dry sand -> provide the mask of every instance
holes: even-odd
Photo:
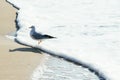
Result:
[[[40,52],[34,53],[37,51],[32,49],[31,48],[20,45],[11,40],[7,39],[5,36],[6,34],[12,31],[15,31],[15,24],[14,19],[15,21],[16,11],[18,11],[14,8],[8,3],[4,0],[0,0],[0,80],[31,80],[30,78],[32,74],[32,73],[37,66],[41,63],[41,64],[44,63],[46,55],[42,54],[36,54]],[[9,51],[11,48],[12,52]]]

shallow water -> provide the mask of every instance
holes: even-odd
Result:
[[[79,66],[69,62],[62,59],[61,59],[50,57],[46,64],[47,68],[44,72],[43,74],[39,80],[99,80],[99,79],[95,74],[91,72],[86,68]]]
[[[98,71],[100,75],[104,75],[106,79],[115,80],[120,80],[119,73],[120,75],[120,53],[120,48],[119,50],[120,44],[120,37],[119,39],[120,31],[120,9],[119,0],[98,0],[100,1],[92,0],[35,0],[37,1],[29,0],[7,0],[9,1],[21,10],[18,11],[18,15],[16,21],[20,29],[17,32],[16,40],[23,44],[35,47],[41,48],[41,47],[45,49],[49,52],[54,52],[52,53],[58,56],[62,55],[62,57],[66,57],[72,60],[74,59],[78,61],[82,62],[87,65],[88,65]],[[30,31],[29,27],[33,25],[36,27],[36,31],[45,34],[49,34],[49,35],[57,37],[57,39],[50,40],[46,40],[42,42],[40,46],[37,45],[37,41],[33,40],[29,35]],[[48,63],[52,64],[55,61],[51,62]],[[59,70],[55,73],[58,74]],[[63,68],[62,72],[65,69]],[[54,76],[56,75],[53,72]],[[49,66],[48,64],[48,68],[49,70]],[[53,65],[51,65],[53,69]],[[64,66],[67,65],[66,63]],[[52,70],[51,67],[50,70]],[[52,79],[53,80],[57,78]],[[71,68],[74,69],[76,68]]]

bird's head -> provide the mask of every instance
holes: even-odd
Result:
[[[36,27],[34,26],[30,26],[32,27],[28,27],[34,29]]]

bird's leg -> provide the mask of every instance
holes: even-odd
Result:
[[[39,40],[38,43],[38,45],[43,41]]]

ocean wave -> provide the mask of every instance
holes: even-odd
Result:
[[[120,49],[119,50],[120,44],[120,40],[119,36],[120,32],[120,22],[119,18],[120,14],[119,7],[119,1],[117,0],[109,0],[109,2],[106,0],[94,1],[96,0],[43,0],[35,0],[37,1],[29,0],[6,0],[8,1],[19,8],[17,20],[17,23],[19,27],[19,29],[16,34],[17,34],[16,38],[15,38],[18,42],[28,46],[40,48],[47,50],[49,54],[51,50],[53,55],[62,56],[63,58],[67,58],[73,61],[81,62],[87,65],[95,70],[101,75],[108,79],[113,80],[119,80],[120,68],[119,69],[120,63],[119,65],[120,57],[120,53],[119,55]],[[48,34],[56,37],[56,39],[46,40],[42,41],[38,46],[38,42],[30,37],[30,29],[29,27],[31,26],[34,25],[36,29],[37,32],[40,32],[44,34]]]

